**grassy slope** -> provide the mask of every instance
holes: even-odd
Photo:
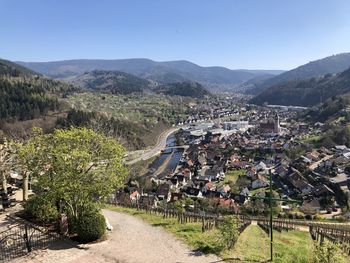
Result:
[[[213,253],[218,255],[229,262],[245,262],[250,261],[263,262],[269,259],[269,238],[267,234],[257,226],[253,225],[249,226],[240,236],[234,248],[230,251],[222,251],[219,240],[219,234],[218,230],[213,230],[203,233],[201,231],[201,223],[178,224],[177,219],[171,218],[164,219],[161,215],[150,214],[132,209],[113,206],[108,206],[108,209],[119,212],[127,213],[141,218],[152,225],[157,226],[161,226],[166,230],[174,234],[184,241],[194,249],[198,249],[206,253]],[[313,244],[308,232],[291,231],[279,233],[274,231],[274,254],[275,258],[274,262],[288,263],[309,262],[312,255]]]
[[[313,243],[308,232],[293,231],[280,233],[275,231],[274,234],[274,262],[289,263],[306,262],[310,262],[312,255]],[[241,234],[233,251],[227,252],[225,253],[225,257],[238,260],[233,260],[233,262],[245,261],[259,261],[257,262],[267,261],[270,257],[269,237],[260,227],[251,225]]]

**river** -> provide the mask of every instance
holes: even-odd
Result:
[[[160,178],[162,178],[168,175],[169,174],[174,172],[183,154],[184,150],[184,149],[179,148],[181,149],[165,149],[162,153],[151,165],[149,171],[146,175],[147,176],[151,176],[155,174]],[[166,147],[172,147],[176,146],[176,139],[174,133],[172,133],[167,137],[166,142]],[[167,165],[164,167],[162,166]]]

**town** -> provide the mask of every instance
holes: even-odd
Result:
[[[133,180],[129,180],[127,191],[118,191],[115,197],[116,203],[144,206],[163,206],[181,199],[189,198],[202,204],[210,204],[213,209],[238,213],[258,214],[266,212],[267,205],[253,197],[265,197],[269,191],[269,176],[272,175],[274,195],[287,200],[299,200],[300,204],[292,205],[282,201],[277,203],[275,211],[278,217],[311,219],[316,218],[335,218],[342,214],[342,209],[348,205],[349,191],[349,179],[350,149],[343,145],[338,145],[330,149],[323,147],[315,148],[302,147],[307,138],[322,133],[322,123],[307,123],[296,121],[300,108],[257,107],[252,105],[245,105],[239,108],[230,109],[226,107],[215,107],[210,116],[198,118],[191,116],[179,130],[168,138],[167,148],[150,164],[149,169],[141,178],[143,183],[135,185]],[[300,149],[298,153],[292,151],[296,148]],[[207,121],[214,118],[213,122]]]

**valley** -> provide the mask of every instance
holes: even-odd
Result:
[[[238,93],[214,93],[207,91],[205,83],[199,84],[193,80],[164,83],[123,72],[97,69],[64,79],[53,79],[4,60],[0,80],[2,92],[6,97],[1,109],[1,140],[6,144],[8,140],[33,141],[38,135],[36,127],[42,128],[41,136],[59,136],[61,132],[92,132],[118,143],[124,154],[119,154],[124,176],[106,199],[109,210],[141,216],[147,221],[157,222],[167,230],[182,238],[191,248],[201,254],[214,254],[222,258],[265,260],[268,250],[261,254],[252,248],[248,250],[241,244],[257,242],[251,235],[257,235],[266,242],[268,238],[263,233],[268,232],[267,215],[273,217],[277,251],[274,255],[277,262],[291,262],[290,258],[296,256],[295,251],[281,255],[285,243],[295,239],[304,248],[306,243],[312,243],[315,227],[323,227],[327,232],[338,226],[343,228],[342,235],[348,235],[349,209],[350,135],[348,109],[350,105],[347,92],[348,71],[280,84],[266,89],[257,95],[248,94],[266,78],[254,79],[249,83],[241,82],[243,89]],[[237,229],[241,239],[236,239],[234,249],[225,247],[219,241],[220,226],[233,215],[237,216]],[[134,214],[134,209],[162,214],[162,218],[171,217],[180,224],[173,229],[157,217],[149,217],[139,212]],[[345,260],[343,252],[348,245],[347,240],[341,240],[342,248],[335,250]],[[313,255],[309,249],[299,262],[308,262]],[[189,237],[182,231],[195,231]],[[328,240],[340,240],[335,234]],[[285,229],[293,233],[284,234]]]

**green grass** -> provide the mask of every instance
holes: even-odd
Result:
[[[322,136],[318,135],[310,135],[306,137],[301,140],[301,142],[306,143],[315,143],[321,140],[322,138]]]
[[[235,170],[229,171],[225,173],[225,178],[223,182],[226,184],[231,183],[235,184],[240,176],[245,176],[247,171],[245,170],[247,169],[241,169],[239,170]]]
[[[141,218],[148,223],[154,226],[162,227],[187,243],[192,249],[199,250],[205,253],[213,253],[223,258],[227,262],[265,262],[269,260],[270,256],[270,241],[268,235],[259,227],[255,225],[250,225],[240,236],[233,249],[229,250],[223,250],[220,244],[220,235],[219,231],[215,229],[204,233],[201,232],[201,222],[195,223],[179,224],[176,218],[163,218],[161,215],[151,214],[139,210],[108,205],[107,208],[113,211],[125,213]],[[284,232],[280,233],[274,230],[274,262],[281,263],[311,263],[313,254],[313,242],[308,232],[294,231]]]
[[[233,250],[225,252],[223,256],[227,260],[231,259],[232,262],[250,261],[261,262],[267,262],[270,258],[270,241],[268,235],[259,227],[255,225],[251,225],[241,234]],[[313,247],[313,242],[308,232],[294,231],[280,233],[274,230],[274,262],[285,263],[311,262]]]

